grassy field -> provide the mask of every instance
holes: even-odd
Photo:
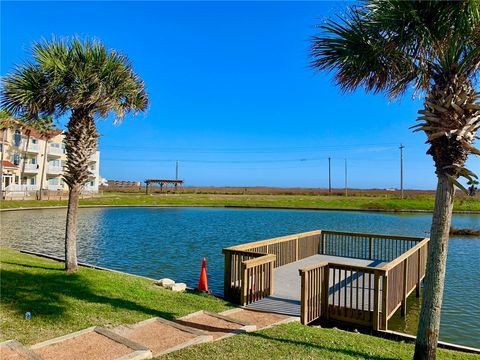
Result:
[[[219,312],[232,307],[228,303],[210,296],[194,293],[176,293],[160,288],[148,280],[130,276],[104,271],[82,268],[75,274],[64,273],[62,263],[20,253],[10,249],[2,248],[0,252],[1,271],[0,341],[14,338],[25,344],[30,344],[96,325],[109,328],[122,324],[130,324],[145,319],[157,316],[169,319],[203,309]],[[33,315],[28,321],[23,317],[27,311]]]
[[[262,194],[193,194],[189,193],[183,194],[157,194],[147,195],[136,193],[113,193],[107,192],[94,198],[82,199],[80,205],[137,205],[214,206],[233,206],[307,208],[358,209],[405,210],[433,210],[434,196],[430,194],[420,194],[401,199],[394,195],[371,193],[361,194],[347,197],[338,195],[290,195],[276,194],[272,195]],[[66,205],[66,200],[46,200],[42,201],[30,200],[0,201],[0,208],[11,208]],[[480,198],[471,198],[460,196],[455,199],[455,211],[480,211]]]
[[[179,359],[183,360],[204,359],[287,359],[291,360],[296,359],[373,359],[377,360],[412,359],[413,355],[414,345],[382,339],[376,337],[333,329],[328,329],[302,326],[298,323],[290,323],[261,331],[232,337],[218,342],[204,344],[165,355],[158,359]],[[480,359],[479,355],[468,354],[443,350],[439,350],[437,359],[467,360]]]

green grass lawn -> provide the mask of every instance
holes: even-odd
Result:
[[[298,323],[283,324],[263,331],[234,336],[217,342],[204,344],[188,348],[163,356],[157,359],[223,359],[227,360],[236,359],[290,359],[371,359],[382,360],[412,359],[413,355],[414,345],[382,339],[377,337],[334,329],[328,329],[304,326]],[[480,359],[480,355],[467,354],[439,349],[437,359],[467,360]]]
[[[203,309],[219,312],[231,307],[228,303],[211,296],[193,293],[176,293],[160,288],[148,280],[130,276],[104,271],[82,268],[75,274],[64,273],[62,263],[20,253],[10,249],[1,248],[0,260],[1,264],[0,276],[1,280],[0,333],[1,340],[16,339],[25,344],[31,344],[92,326],[114,327],[120,324],[130,324],[145,319],[157,316],[169,319]],[[28,310],[32,315],[31,320],[25,320],[24,315]]]
[[[202,194],[159,194],[147,195],[136,193],[106,193],[95,198],[80,200],[80,205],[140,205],[213,206],[250,206],[281,207],[294,208],[298,207],[305,208],[363,209],[406,210],[432,210],[434,203],[434,195],[419,195],[401,199],[393,195],[380,195],[376,194],[352,196],[348,197],[340,196],[316,195],[264,195]],[[20,201],[12,201],[0,201],[0,208],[12,208],[46,206],[59,206],[66,205],[66,200],[38,201],[34,200]],[[457,211],[480,211],[480,198],[457,197],[453,208]]]

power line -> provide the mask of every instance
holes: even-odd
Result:
[[[112,145],[100,145],[100,149],[124,150],[129,151],[144,151],[154,149],[163,152],[167,152],[169,151],[176,152],[180,151],[185,152],[191,151],[197,153],[274,153],[297,152],[302,152],[310,150],[317,151],[322,151],[357,149],[369,151],[385,151],[395,149],[395,144],[389,143],[384,143],[380,144],[364,144],[354,145],[350,144],[325,146],[306,146],[302,147],[294,146],[269,147],[259,148],[219,148],[197,147],[170,147],[148,146],[134,146]]]

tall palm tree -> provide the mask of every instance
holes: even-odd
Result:
[[[3,85],[1,102],[7,111],[32,119],[48,116],[61,116],[67,114],[69,118],[64,141],[67,157],[64,179],[69,188],[69,194],[65,241],[65,267],[68,272],[77,271],[76,238],[78,203],[81,190],[90,175],[88,164],[89,158],[96,152],[98,135],[95,119],[105,118],[113,111],[116,122],[121,121],[128,112],[144,111],[148,105],[148,98],[143,82],[133,70],[127,57],[107,48],[99,41],[71,39],[44,41],[34,44],[32,52],[33,60],[16,67],[13,72],[3,78]]]
[[[422,306],[415,350],[415,359],[434,359],[439,335],[440,315],[443,294],[449,231],[453,207],[454,185],[463,189],[457,178],[464,176],[470,180],[477,176],[464,167],[468,154],[480,154],[473,145],[480,123],[480,113],[479,94],[475,92],[474,84],[480,64],[480,0],[443,1],[364,0],[359,6],[350,6],[343,15],[328,19],[319,26],[320,34],[312,39],[312,64],[315,69],[333,71],[336,83],[343,91],[352,91],[360,87],[375,93],[382,92],[394,99],[399,97],[412,87],[416,95],[424,95],[424,107],[419,111],[418,124],[414,126],[415,131],[422,131],[426,134],[429,147],[427,153],[433,157],[438,181],[422,302]]]

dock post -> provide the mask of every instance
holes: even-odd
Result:
[[[381,326],[380,324],[382,330],[387,330],[388,324],[388,280],[387,273],[386,271],[383,275],[382,288],[382,319]]]
[[[324,273],[323,292],[322,302],[323,308],[323,317],[328,320],[329,318],[329,270],[329,266],[327,265],[323,268]]]
[[[407,257],[404,261],[403,283],[403,296],[401,306],[401,316],[405,316],[406,312],[407,302],[407,293],[408,291],[407,286],[408,278],[407,280],[408,274],[408,259]]]
[[[230,292],[232,284],[231,275],[231,253],[228,251],[224,251],[225,260],[224,277],[224,294],[225,298],[231,300],[230,297]],[[238,302],[238,299],[234,299],[237,300]]]
[[[375,330],[379,330],[379,280],[379,276],[377,271],[375,271],[374,274],[374,294],[373,299],[374,303],[373,310],[373,329]],[[371,274],[369,277],[369,288],[371,288]],[[370,308],[370,303],[371,299],[369,299],[369,306]]]
[[[417,280],[415,292],[416,292],[416,297],[418,298],[420,297],[420,293],[421,271],[421,249],[419,249],[418,252],[418,256],[417,260],[418,264],[417,269]]]
[[[373,241],[371,237],[369,239],[369,260],[372,260],[372,253]]]
[[[307,288],[306,284],[308,281],[308,272],[301,272],[301,322],[304,326],[305,325],[307,324],[309,319],[308,319],[307,315],[308,309],[310,306],[309,297],[306,292]],[[307,289],[310,290],[312,289]]]
[[[274,261],[272,261],[271,263],[270,261],[269,268],[270,273],[269,280],[270,284],[269,285],[270,290],[269,295],[273,295],[274,291]]]

